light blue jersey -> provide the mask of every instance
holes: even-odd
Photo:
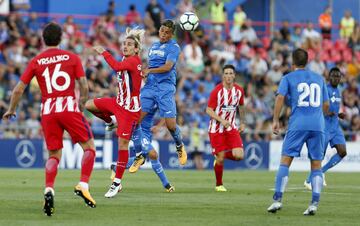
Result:
[[[322,76],[308,70],[299,69],[284,76],[281,81],[278,90],[278,94],[287,97],[291,107],[291,112],[288,130],[291,131],[320,131],[324,132],[325,125],[322,107],[324,102],[328,101],[329,97],[328,96],[327,87]]]
[[[142,111],[147,113],[151,112],[155,105],[158,106],[159,111],[162,118],[176,118],[176,105],[174,96],[176,91],[176,62],[179,56],[180,52],[180,48],[174,39],[164,43],[157,42],[153,44],[149,51],[149,68],[158,68],[166,64],[167,60],[173,62],[174,64],[170,71],[163,73],[149,73],[145,86],[141,89],[141,99]]]
[[[334,116],[326,116],[325,119],[326,127],[326,131],[332,132],[337,130],[339,127],[339,122],[338,115],[340,108],[341,101],[341,97],[340,92],[337,87],[334,87],[329,84],[328,83],[327,90],[328,88],[328,93],[330,105],[329,111],[332,112],[336,113],[335,114]]]
[[[337,87],[334,87],[329,84],[328,83],[327,90],[328,88],[328,93],[330,105],[329,111],[335,113],[335,115],[331,116],[326,116],[325,119],[325,133],[326,131],[325,146],[324,148],[326,152],[327,146],[329,143],[332,148],[336,145],[340,145],[338,144],[345,145],[345,142],[346,143],[344,135],[339,125],[339,120],[338,115],[340,108],[341,100],[341,96],[340,92]]]
[[[325,137],[325,122],[323,114],[323,103],[329,100],[327,87],[322,76],[307,70],[299,69],[288,74],[282,78],[277,93],[287,98],[286,102],[291,108],[291,113],[289,121],[288,130],[285,137],[282,149],[282,155],[287,156],[296,157],[300,156],[301,149],[304,143],[307,145],[309,158],[313,160],[322,160],[324,155]]]
[[[175,40],[169,40],[168,42],[164,43],[159,42],[155,42],[150,49],[148,55],[149,59],[148,66],[150,68],[158,68],[164,65],[168,60],[174,63],[173,67],[169,72],[163,73],[150,73],[148,76],[146,85],[152,85],[156,84],[165,83],[169,84],[176,85],[176,62],[179,56],[180,52],[180,48],[178,44],[177,44]]]

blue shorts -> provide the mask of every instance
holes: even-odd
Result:
[[[159,110],[160,117],[163,118],[176,118],[176,108],[175,97],[174,97],[176,90],[175,86],[171,84],[162,84],[155,87],[150,87],[144,86],[142,90],[141,91],[140,99],[142,107],[142,111],[145,112],[152,112],[154,108],[155,105],[157,105]]]
[[[335,145],[345,145],[346,143],[345,138],[343,134],[343,133],[339,127],[336,131],[333,131],[329,133],[326,133],[325,141],[325,145],[324,147],[326,152],[326,150],[329,143],[330,145],[331,146],[329,147],[334,148]]]
[[[323,160],[324,156],[325,133],[318,131],[288,131],[285,136],[282,148],[282,155],[287,156],[295,157],[299,157],[302,147],[305,142],[308,150],[308,157],[312,160]]]

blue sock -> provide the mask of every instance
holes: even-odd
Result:
[[[320,198],[320,194],[322,189],[323,183],[323,177],[321,168],[316,170],[312,170],[311,172],[311,176],[312,192],[312,203],[318,204],[317,203],[319,202]]]
[[[169,184],[169,182],[166,176],[161,163],[160,163],[159,159],[155,159],[157,160],[151,160],[151,164],[154,171],[158,176],[160,179],[162,183],[163,187],[164,187]]]
[[[128,170],[133,163],[135,159],[135,157],[129,157],[128,162],[126,166],[126,170],[127,168]]]
[[[324,173],[328,170],[333,167],[337,164],[342,160],[342,158],[337,152],[336,154],[332,156],[330,160],[322,167],[322,172]]]
[[[275,192],[273,197],[274,201],[281,201],[283,193],[284,193],[286,185],[287,185],[289,172],[289,167],[286,165],[280,165],[276,176],[275,187]]]
[[[132,140],[134,144],[134,150],[137,155],[142,152],[142,129],[140,125],[139,124],[133,132]]]
[[[176,126],[176,130],[174,131],[170,131],[170,133],[172,136],[177,146],[178,146],[182,145],[183,141],[182,143],[182,138],[180,129],[179,128],[177,124]]]
[[[306,180],[307,183],[311,183],[311,172],[310,172]]]

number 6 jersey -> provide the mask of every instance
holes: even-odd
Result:
[[[302,69],[298,69],[284,76],[281,80],[278,90],[278,94],[287,97],[291,108],[291,112],[288,129],[289,131],[293,130],[320,131],[324,132],[325,126],[323,111],[322,107],[324,102],[328,101],[329,99],[326,85],[323,77],[311,71]]]
[[[79,112],[78,104],[75,98],[75,80],[85,75],[80,58],[76,55],[74,53],[56,48],[49,48],[31,60],[29,64],[20,79],[26,84],[29,84],[33,77],[36,76],[42,95],[41,113],[44,115],[61,112]]]

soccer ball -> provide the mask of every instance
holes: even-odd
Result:
[[[195,14],[191,12],[185,12],[184,14],[180,16],[179,23],[181,28],[186,31],[192,31],[196,29],[199,24],[199,19],[196,14]]]

